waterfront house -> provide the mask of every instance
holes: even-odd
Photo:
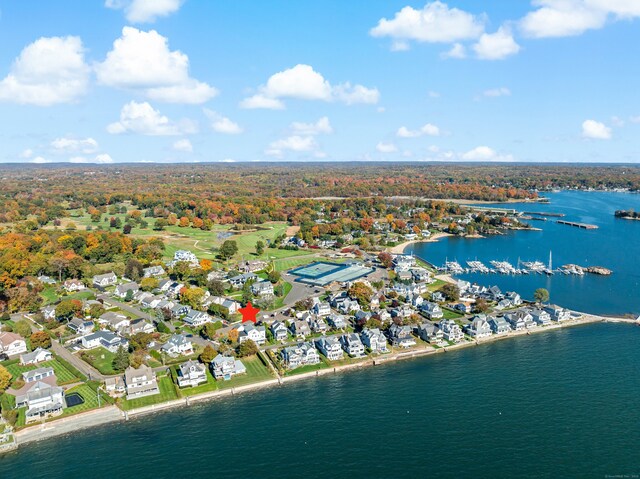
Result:
[[[239,333],[238,340],[240,344],[248,340],[251,340],[258,345],[264,345],[266,342],[266,329],[263,325],[257,326],[251,321],[246,321],[248,322],[243,323],[238,327]]]
[[[286,367],[290,369],[296,368],[300,366],[317,364],[321,361],[317,351],[311,342],[303,342],[293,346],[285,348],[281,351],[281,356]],[[341,349],[340,352],[342,354]]]
[[[122,284],[117,286],[114,292],[115,296],[122,299],[126,298],[130,290],[132,295],[136,293],[139,289],[139,285],[133,281],[128,283]]]
[[[461,329],[459,325],[452,320],[444,319],[438,323],[440,329],[442,330],[444,339],[450,342],[460,342],[464,340],[464,334]]]
[[[371,352],[380,353],[384,353],[388,352],[387,344],[387,340],[383,333],[377,328],[370,329],[366,328],[361,332],[360,337],[362,342]]]
[[[544,310],[549,314],[552,321],[561,322],[566,321],[571,319],[571,316],[569,310],[560,307],[556,305],[551,305],[544,308]]]
[[[81,340],[82,347],[86,349],[92,349],[102,347],[113,353],[114,353],[121,347],[127,349],[129,344],[127,339],[121,337],[109,331],[102,331],[102,330],[82,337]]]
[[[143,277],[146,278],[164,276],[166,273],[163,267],[159,265],[155,266],[151,266],[143,269]]]
[[[307,336],[311,334],[310,327],[306,321],[299,320],[291,321],[290,330],[292,335],[297,338],[303,339]]]
[[[192,360],[186,362],[181,364],[177,369],[177,381],[179,387],[196,386],[207,381],[206,374],[206,367],[202,364]]]
[[[66,327],[71,331],[75,333],[75,334],[84,335],[91,333],[94,329],[95,325],[93,321],[85,319],[77,318],[77,317],[72,319],[67,323]]]
[[[434,345],[441,346],[445,345],[444,339],[444,335],[441,329],[435,324],[429,321],[425,321],[416,327],[416,333],[422,340]]]
[[[15,333],[11,332],[0,332],[0,353],[4,353],[8,356],[13,356],[28,352],[27,351],[26,341],[19,335]]]
[[[406,325],[399,325],[394,323],[390,327],[388,331],[390,341],[393,346],[404,348],[408,348],[417,344],[414,338],[411,333],[411,327]]]
[[[323,337],[315,341],[316,346],[321,353],[330,360],[339,360],[343,358],[343,353],[340,342],[336,337]]]
[[[33,352],[29,353],[25,353],[20,355],[20,365],[30,365],[48,361],[52,360],[53,356],[51,352],[42,348],[38,347]]]
[[[27,371],[22,373],[22,377],[25,383],[30,383],[40,381],[42,381],[46,378],[51,378],[55,376],[54,369],[51,367],[42,367]]]
[[[545,326],[551,324],[551,316],[547,311],[539,309],[532,309],[530,313],[534,321],[540,326]]]
[[[516,292],[507,292],[505,298],[509,300],[513,306],[519,306],[523,304],[523,302],[520,295]]]
[[[51,376],[47,380],[28,383],[16,393],[16,408],[26,407],[25,416],[25,420],[27,423],[41,419],[62,414],[64,406],[64,389],[55,385],[55,376]]]
[[[524,319],[522,315],[515,313],[508,313],[504,315],[505,320],[510,324],[511,328],[515,331],[521,331],[526,329],[526,324]]]
[[[443,317],[443,312],[441,308],[437,303],[431,302],[423,302],[420,307],[420,309],[426,317],[432,320],[435,319],[439,319]]]
[[[508,322],[502,317],[490,317],[488,321],[491,330],[494,334],[499,335],[507,334],[511,329]]]
[[[256,296],[261,298],[270,297],[274,295],[274,289],[273,284],[269,281],[261,281],[251,284],[251,292]]]
[[[214,358],[210,365],[211,370],[214,377],[216,379],[230,380],[235,375],[246,373],[246,368],[241,361],[232,357],[220,354]]]
[[[270,329],[273,336],[274,340],[279,341],[284,341],[288,338],[287,327],[283,322],[279,321],[275,321],[275,322],[271,324]]]
[[[68,292],[74,292],[81,291],[87,288],[85,286],[80,280],[76,279],[69,279],[64,281],[63,285],[63,289]]]
[[[193,349],[191,341],[189,341],[185,335],[181,334],[173,334],[167,341],[164,345],[161,346],[161,351],[169,355],[174,357],[180,355],[188,355],[193,353]]]
[[[471,322],[466,328],[466,333],[471,336],[477,339],[481,339],[492,336],[492,331],[490,326],[485,315],[481,314],[474,317]]]
[[[203,325],[208,322],[213,321],[210,315],[204,312],[196,310],[190,308],[186,314],[182,319],[186,324],[192,327],[199,327]]]
[[[340,336],[340,342],[344,350],[349,356],[354,357],[360,357],[364,356],[365,352],[365,348],[360,338],[357,334],[354,333],[344,334],[345,335]]]
[[[123,376],[115,376],[113,377],[109,377],[105,379],[105,389],[107,393],[114,396],[118,396],[122,394],[126,391],[126,387]]]
[[[158,394],[160,393],[155,374],[151,368],[143,364],[138,368],[128,367],[125,371],[125,383],[127,395],[127,399],[133,399]]]
[[[93,276],[92,283],[96,288],[104,288],[116,284],[118,279],[114,272]]]
[[[332,314],[327,317],[327,321],[330,327],[335,330],[342,330],[346,328],[347,324],[346,318],[342,315],[336,314]]]

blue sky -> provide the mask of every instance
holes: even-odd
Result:
[[[640,61],[640,2],[634,0],[397,1],[393,0],[291,2],[282,0],[174,0],[0,1],[0,115],[2,120],[0,162],[73,162],[336,161],[391,160],[438,161],[636,162],[640,160]]]

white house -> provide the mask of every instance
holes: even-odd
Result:
[[[269,297],[274,295],[274,289],[273,284],[269,281],[259,281],[251,285],[251,291],[255,296],[262,297]]]
[[[134,295],[139,289],[139,285],[133,281],[128,283],[122,284],[117,286],[114,292],[114,296],[121,298],[126,298],[130,290]]]
[[[441,308],[437,303],[433,302],[423,302],[420,306],[421,311],[425,314],[426,317],[432,320],[435,319],[439,319],[443,317],[443,312]]]
[[[92,282],[95,287],[104,288],[116,284],[118,279],[114,272],[94,276]]]
[[[561,322],[566,321],[571,319],[570,311],[555,305],[551,305],[544,308],[544,310],[549,314],[552,321]]]
[[[177,250],[174,254],[174,260],[175,262],[182,261],[188,262],[194,264],[198,263],[198,260],[196,256],[193,252],[186,250]]]
[[[25,417],[27,422],[35,421],[39,419],[58,415],[63,412],[64,404],[64,391],[62,387],[55,386],[55,375],[52,381],[36,381],[28,384],[20,390],[16,397],[16,407],[26,407]]]
[[[341,345],[339,340],[335,337],[323,337],[315,341],[316,346],[325,357],[330,360],[339,360],[343,358],[343,353]]]
[[[277,341],[283,341],[287,339],[288,335],[286,326],[283,322],[279,321],[275,321],[275,322],[271,324],[270,329],[274,339]]]
[[[316,364],[320,363],[320,358],[314,346],[309,342],[304,342],[294,346],[284,348],[281,352],[282,359],[287,368],[292,369],[296,368],[300,366]]]
[[[340,342],[344,350],[349,356],[354,357],[360,357],[364,356],[365,352],[365,348],[363,343],[358,335],[354,333],[345,334],[340,337]]]
[[[51,352],[39,347],[30,353],[20,354],[20,365],[28,365],[35,364],[52,360],[53,356]]]
[[[171,356],[186,355],[193,353],[193,349],[192,344],[183,334],[173,334],[161,348],[162,351]]]
[[[26,341],[19,335],[15,333],[11,332],[0,332],[0,352],[10,356],[26,353],[27,351]]]
[[[536,323],[541,326],[545,326],[551,324],[551,316],[547,311],[539,309],[534,309],[530,311],[530,313]]]
[[[446,344],[444,340],[444,334],[440,328],[437,325],[427,321],[419,325],[416,329],[418,336],[423,340],[430,343],[438,346],[442,346]]]
[[[166,273],[163,267],[159,265],[155,266],[151,266],[143,269],[143,277],[146,278],[162,276],[164,276]]]
[[[263,326],[256,326],[252,321],[247,321],[238,328],[239,332],[238,340],[240,344],[241,343],[248,340],[251,340],[258,345],[262,345],[266,343],[266,328]]]
[[[155,374],[151,368],[145,365],[142,365],[138,368],[128,367],[125,372],[125,382],[127,394],[127,399],[133,399],[158,394],[160,393]]]
[[[102,347],[114,353],[121,347],[128,349],[128,340],[117,335],[109,331],[98,331],[96,332],[82,337],[81,342],[84,349],[93,349],[98,347]]]
[[[234,376],[240,374],[245,373],[246,369],[242,362],[232,357],[225,356],[218,354],[211,363],[211,367],[214,378],[228,380]]]
[[[182,319],[184,322],[193,327],[197,327],[201,326],[206,323],[213,321],[210,315],[204,312],[198,311],[191,308],[186,315]]]
[[[492,331],[490,326],[487,320],[485,315],[481,314],[474,317],[470,324],[466,328],[467,334],[477,339],[481,339],[492,336]]]
[[[511,329],[508,322],[502,317],[491,317],[488,321],[489,325],[491,329],[494,334],[499,335],[507,334]]]
[[[207,381],[206,374],[206,368],[203,364],[190,360],[181,364],[177,369],[177,379],[179,387],[196,386]]]
[[[451,342],[460,342],[464,340],[464,334],[461,329],[459,325],[452,320],[443,319],[439,324],[440,329],[442,330],[444,339]]]
[[[127,316],[117,313],[109,311],[105,313],[98,318],[98,322],[103,325],[105,325],[117,331],[124,329],[130,325],[130,320]]]
[[[80,291],[86,289],[85,285],[80,281],[76,279],[67,279],[63,284],[63,289],[68,292],[73,292]]]
[[[384,353],[388,352],[387,344],[387,340],[383,333],[379,329],[375,328],[371,329],[365,328],[361,333],[360,337],[363,344],[373,352],[380,353]]]

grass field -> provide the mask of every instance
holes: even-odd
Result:
[[[443,314],[444,319],[457,319],[463,317],[464,315],[456,311],[446,308],[442,308]]]
[[[133,399],[131,400],[123,399],[121,403],[122,409],[127,410],[148,406],[177,399],[178,397],[172,379],[168,376],[158,377],[158,385],[160,390],[159,394]]]
[[[180,395],[183,397],[187,397],[192,396],[203,393],[213,391],[218,389],[218,385],[216,381],[211,374],[209,368],[207,368],[206,373],[207,378],[207,382],[194,387],[188,387],[180,389]]]
[[[222,380],[218,382],[219,389],[226,389],[241,386],[248,384],[266,380],[274,378],[267,366],[262,363],[261,359],[257,356],[253,356],[240,359],[246,368],[246,374],[238,375],[227,381]]]
[[[101,373],[107,375],[112,375],[117,374],[112,365],[115,354],[101,347],[84,352],[86,353],[81,357]]]
[[[29,371],[37,368],[52,367],[56,376],[58,385],[70,384],[81,380],[82,379],[76,371],[64,365],[54,358],[53,360],[41,363],[37,365],[30,365],[22,366],[17,363],[6,366],[7,370],[12,374],[14,380],[23,374],[23,372]]]
[[[321,361],[317,364],[313,365],[307,365],[296,368],[292,370],[287,370],[284,375],[287,376],[291,376],[305,373],[312,372],[329,367],[328,362],[321,357]]]
[[[309,255],[305,257],[285,258],[278,259],[274,260],[274,266],[277,271],[287,271],[291,269],[311,263],[319,259],[317,256],[310,252],[307,252]],[[300,251],[295,252],[300,254]]]
[[[67,416],[87,411],[93,409],[104,406],[113,402],[112,398],[102,391],[100,391],[100,401],[98,401],[98,387],[99,383],[95,382],[88,383],[76,386],[65,391],[65,395],[76,393],[80,395],[84,400],[84,403],[64,409],[62,416]]]

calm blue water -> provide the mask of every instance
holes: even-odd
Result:
[[[640,327],[620,324],[600,324],[547,332],[488,345],[303,382],[134,420],[128,423],[99,428],[29,446],[0,459],[0,478],[134,478],[197,477],[242,478],[258,477],[279,478],[307,477],[311,478],[518,477],[551,477],[602,478],[608,475],[640,473],[640,409],[637,402],[640,395]]]
[[[491,260],[507,260],[516,265],[519,258],[523,261],[539,260],[547,264],[551,250],[554,268],[569,263],[585,266],[603,266],[613,270],[614,274],[609,277],[586,275],[582,277],[559,275],[548,277],[540,275],[516,276],[470,274],[458,276],[463,279],[484,284],[497,284],[503,291],[514,290],[520,293],[523,297],[531,299],[536,288],[543,287],[550,291],[551,301],[575,309],[600,314],[620,314],[631,313],[640,314],[640,221],[617,219],[612,215],[616,209],[629,209],[640,210],[640,194],[591,192],[562,192],[545,195],[551,199],[550,204],[516,204],[507,206],[523,211],[546,211],[566,214],[565,220],[599,225],[598,230],[586,230],[558,224],[551,218],[547,221],[530,221],[531,225],[543,231],[520,231],[501,236],[494,236],[483,239],[446,238],[434,243],[423,243],[410,246],[404,251],[413,253],[439,266],[447,259],[459,261],[464,267],[464,261],[477,259],[487,263]]]

